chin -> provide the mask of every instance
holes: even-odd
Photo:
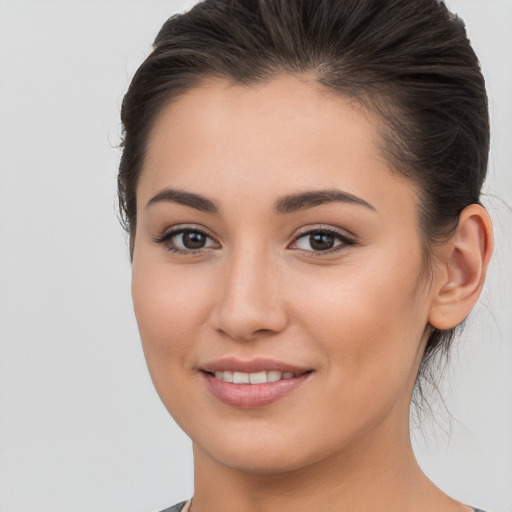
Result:
[[[246,446],[242,449],[236,449],[230,448],[226,449],[210,448],[206,453],[211,459],[224,466],[241,472],[246,473],[265,475],[289,473],[300,469],[305,466],[309,465],[307,454],[301,453],[300,459],[295,455],[299,450],[275,450],[274,446],[263,447],[261,446]]]
[[[206,436],[202,435],[193,438],[195,455],[205,455],[212,461],[225,467],[245,473],[265,475],[272,474],[282,474],[296,471],[315,463],[327,457],[330,452],[328,443],[324,446],[313,443],[311,436],[303,436],[299,431],[290,436],[290,429],[280,432],[275,432],[255,431],[248,428],[242,428],[240,432],[223,432],[224,436],[218,432],[209,432]]]

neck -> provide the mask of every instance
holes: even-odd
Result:
[[[398,430],[395,425],[382,425],[378,430],[352,442],[341,451],[310,465],[294,470],[278,473],[257,473],[229,467],[217,462],[199,447],[194,445],[195,477],[195,490],[192,512],[301,512],[345,510],[360,512],[378,510],[382,512],[397,512],[414,510],[418,512],[435,510],[450,512],[471,510],[450,499],[429,481],[418,466],[411,446],[408,428]]]

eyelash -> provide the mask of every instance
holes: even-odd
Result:
[[[330,235],[336,238],[341,243],[330,249],[323,251],[319,251],[296,249],[308,256],[321,257],[325,255],[334,253],[352,246],[356,245],[356,241],[333,228],[321,228],[305,229],[297,234],[289,246],[296,244],[298,240],[307,236],[318,234]],[[190,227],[182,227],[165,232],[154,239],[155,243],[163,245],[166,249],[171,252],[188,256],[194,256],[205,252],[208,248],[192,249],[182,250],[171,244],[172,238],[183,233],[197,233],[211,240],[215,240],[210,235],[201,229],[188,226]]]
[[[356,245],[356,241],[339,231],[332,228],[324,227],[317,228],[306,228],[298,233],[293,240],[292,245],[297,243],[301,238],[317,234],[330,235],[332,236],[341,243],[330,249],[323,251],[303,250],[299,249],[304,255],[316,257],[323,257],[321,256],[332,254],[350,247]]]
[[[191,256],[203,253],[205,250],[204,248],[196,249],[189,249],[185,250],[175,247],[171,242],[172,238],[180,234],[185,233],[198,233],[209,239],[213,240],[213,238],[207,233],[201,229],[189,226],[187,227],[182,227],[169,231],[163,233],[154,239],[155,243],[163,245],[165,248],[171,252],[184,255]]]

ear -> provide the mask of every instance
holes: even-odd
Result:
[[[436,253],[436,263],[434,269],[434,283],[432,289],[432,301],[429,316],[429,323],[434,327],[442,330],[454,327],[464,320],[478,299],[484,283],[486,273],[493,248],[492,225],[488,214],[484,208],[472,203],[461,212],[456,230],[453,235]]]

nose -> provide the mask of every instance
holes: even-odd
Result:
[[[288,320],[286,309],[282,299],[282,289],[279,269],[279,265],[267,254],[262,251],[254,251],[249,248],[241,249],[227,258],[222,277],[218,276],[220,283],[216,301],[211,314],[211,322],[214,329],[234,340],[246,341],[279,333],[286,327]]]

